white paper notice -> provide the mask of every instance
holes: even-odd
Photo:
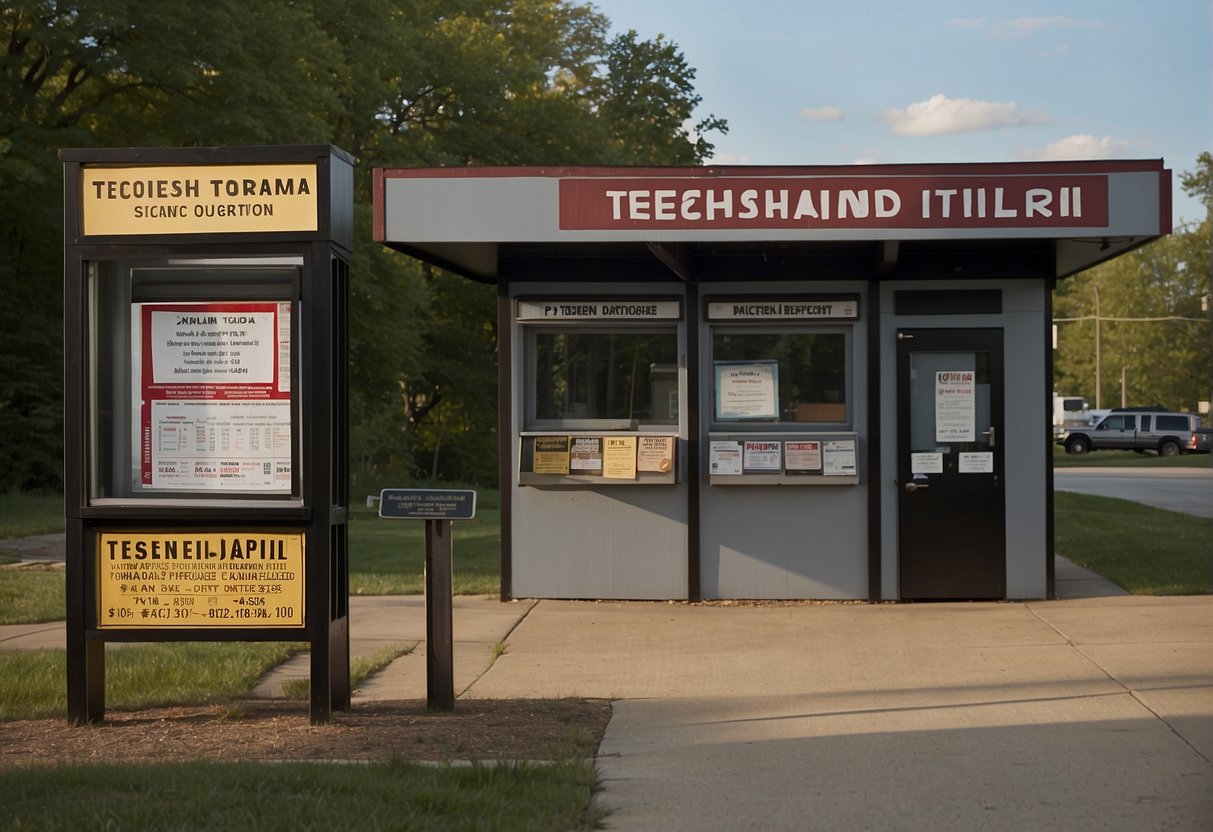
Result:
[[[819,472],[822,470],[822,450],[820,441],[790,441],[785,444],[785,464],[786,470],[789,474],[796,473]]]
[[[741,364],[719,363],[715,366],[716,382],[716,415],[718,419],[759,419],[776,418],[778,414],[778,365],[773,360]]]
[[[943,454],[934,452],[920,452],[911,454],[911,473],[917,474],[943,473]]]
[[[782,443],[778,441],[745,441],[744,448],[743,466],[746,470],[770,472],[781,472],[781,451]]]
[[[993,473],[993,452],[972,452],[970,453],[960,453],[958,461],[958,473]]]
[[[231,302],[140,304],[137,325],[132,331],[139,380],[138,399],[132,403],[139,411],[140,477],[143,488],[173,490],[290,492],[292,485],[292,409],[290,377],[291,337],[289,303]]]
[[[151,488],[160,489],[216,490],[223,489],[256,490],[289,490],[291,486],[291,409],[289,400],[233,401],[215,400],[211,401],[152,401],[150,412]]]
[[[975,373],[971,369],[960,371],[940,371],[936,373],[935,396],[936,442],[968,442],[975,441]]]
[[[712,441],[710,445],[710,474],[715,475],[740,475],[742,471],[742,448],[741,443],[733,441]]]
[[[823,442],[823,475],[828,476],[844,476],[857,474],[855,442],[851,440],[835,440]]]

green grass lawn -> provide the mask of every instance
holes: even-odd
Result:
[[[1213,520],[1154,508],[1124,500],[1057,491],[1055,495],[1055,552],[1102,575],[1133,594],[1147,595],[1213,594]]]
[[[307,643],[243,642],[167,642],[131,645],[107,650],[105,664],[105,702],[114,709],[134,709],[168,705],[226,702],[248,696],[264,674],[294,654],[307,648]],[[0,721],[62,716],[66,719],[66,651],[60,649],[0,651]]]
[[[356,595],[418,594],[424,591],[425,520],[379,519],[376,508],[352,507],[348,526],[350,554],[350,593]],[[498,594],[500,590],[500,508],[494,492],[481,497],[479,493],[475,519],[467,521],[452,521],[452,554],[453,590],[456,595]]]
[[[395,761],[357,765],[325,763],[192,763],[126,766],[86,765],[19,769],[0,773],[0,793],[5,797],[0,829],[27,830],[107,829],[138,830],[256,830],[260,832],[328,829],[393,830],[424,832],[551,832],[598,828],[590,797],[599,785],[593,762],[578,760],[548,764],[431,766]]]
[[[1094,451],[1084,454],[1069,454],[1060,446],[1054,444],[1051,449],[1055,468],[1085,467],[1202,468],[1213,468],[1213,454],[1184,454],[1170,458],[1162,458],[1154,453],[1140,453],[1130,450],[1104,450]]]

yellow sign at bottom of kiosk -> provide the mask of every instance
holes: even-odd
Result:
[[[304,535],[250,532],[186,533],[130,532],[98,535],[98,627],[103,629],[304,627]]]

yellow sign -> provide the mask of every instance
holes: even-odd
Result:
[[[636,479],[636,458],[637,436],[625,436],[615,437],[609,436],[603,438],[603,473],[606,478],[631,479]]]
[[[103,533],[98,536],[98,627],[103,629],[304,627],[304,535],[249,532],[195,533],[147,532]]]
[[[316,231],[318,227],[317,164],[273,164],[267,165],[124,167],[87,166],[83,168],[82,216],[84,236]]]

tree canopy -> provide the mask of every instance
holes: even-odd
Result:
[[[1124,374],[1123,402],[1128,406],[1162,405],[1172,409],[1196,412],[1198,402],[1209,395],[1209,367],[1213,363],[1209,335],[1209,314],[1201,305],[1208,288],[1208,221],[1187,228],[1061,282],[1054,294],[1054,318],[1059,329],[1054,361],[1054,388],[1063,395],[1081,395],[1094,407],[1098,402],[1104,409],[1122,405],[1122,370]],[[1096,297],[1098,292],[1100,395],[1096,396]]]
[[[355,154],[357,238],[352,286],[351,387],[355,471],[432,475],[474,482],[495,478],[495,296],[491,288],[437,273],[370,242],[370,172],[374,167],[509,164],[695,164],[711,155],[710,133],[726,131],[726,122],[710,115],[691,125],[700,98],[693,91],[694,72],[674,43],[640,40],[634,32],[609,38],[608,21],[589,4],[560,0],[292,0],[131,3],[115,0],[79,4],[42,0],[8,0],[0,10],[0,228],[0,356],[9,370],[0,386],[0,442],[9,463],[0,476],[0,489],[61,487],[62,443],[62,185],[57,153],[61,147],[190,146],[331,143]],[[454,433],[465,437],[456,446],[441,441]]]

